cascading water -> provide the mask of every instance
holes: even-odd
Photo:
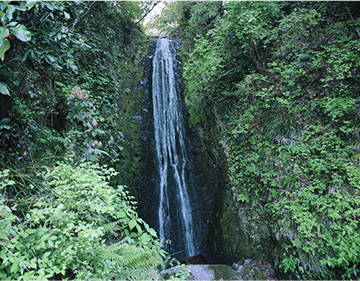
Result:
[[[195,248],[193,222],[191,206],[188,192],[185,168],[188,160],[184,141],[183,117],[181,112],[180,99],[177,92],[174,66],[175,56],[173,48],[171,48],[172,41],[165,39],[158,39],[155,54],[153,60],[152,86],[153,111],[157,161],[157,166],[159,177],[159,206],[158,210],[159,230],[160,239],[168,239],[173,240],[173,232],[181,232],[178,236],[183,241],[173,241],[173,243],[181,243],[185,248],[186,255],[191,256],[195,254]],[[171,201],[177,203],[169,205],[171,193],[175,193],[175,199]]]

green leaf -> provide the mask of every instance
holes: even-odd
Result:
[[[29,10],[35,5],[37,1],[26,1],[26,6]]]
[[[20,6],[15,6],[15,9],[21,11],[27,11],[27,9],[25,5],[24,5],[21,1]]]
[[[7,27],[7,28],[16,26],[18,23],[19,22],[13,21],[11,22],[6,25]]]
[[[0,93],[2,93],[4,95],[9,95],[10,97],[10,93],[6,86],[6,84],[2,82],[0,82]],[[1,46],[0,48],[0,54],[1,52]]]
[[[121,211],[117,212],[117,214],[116,214],[118,218],[124,218],[126,215],[124,211],[123,210],[119,210]]]
[[[5,14],[1,11],[5,11],[6,7],[10,4],[6,1],[1,1],[0,4],[0,15],[1,17]]]
[[[10,48],[10,44],[8,40],[9,39],[3,38],[5,39],[0,40],[0,57],[3,61],[4,60],[4,56],[6,51]]]
[[[49,10],[53,11],[55,9],[56,5],[55,3],[42,2],[44,5],[45,3],[45,5]]]
[[[136,226],[136,227],[138,231],[138,233],[141,233],[142,231],[141,227],[138,223]]]
[[[11,274],[12,273],[17,272],[18,268],[19,268],[18,263],[18,261],[17,261],[13,263],[10,269]]]
[[[156,231],[152,228],[151,229],[150,227],[149,232],[153,237],[157,237],[157,235]]]
[[[2,40],[8,36],[9,34],[9,32],[7,28],[5,27],[1,27],[0,30],[0,40]]]
[[[150,241],[151,241],[151,236],[145,233],[143,233],[140,238],[140,243],[146,243]]]
[[[15,12],[15,7],[12,5],[11,4],[7,11],[5,17],[6,21],[8,22],[12,20],[13,16],[12,17],[14,10]]]
[[[31,32],[27,30],[25,26],[21,24],[18,25],[10,28],[11,32],[20,40],[24,42],[26,42],[30,40],[31,38]]]
[[[56,58],[55,57],[51,55],[47,55],[46,58],[49,60],[46,60],[50,63],[54,63],[56,60]]]
[[[134,219],[130,221],[129,224],[130,230],[134,228],[137,223],[136,220],[135,221]]]

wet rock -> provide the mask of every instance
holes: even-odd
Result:
[[[208,264],[208,263],[205,258],[202,254],[198,254],[193,256],[192,256],[181,261],[179,262],[182,264]]]
[[[170,277],[180,273],[181,270],[188,269],[190,272],[188,276],[184,280],[276,280],[276,275],[274,270],[268,262],[264,261],[260,261],[248,259],[243,262],[241,261],[233,263],[232,267],[225,265],[189,265],[174,267],[161,272],[160,274],[162,275],[164,279],[169,279]],[[193,257],[197,257],[197,255]]]
[[[238,269],[239,265],[238,263],[233,263],[232,268],[233,269],[236,271]]]
[[[255,278],[255,280],[267,280],[266,276],[264,274],[261,269],[257,268],[255,268],[253,273]]]
[[[242,280],[277,280],[275,271],[268,262],[259,260],[260,261],[250,259],[246,259],[243,263],[243,261],[237,261],[239,262],[233,264],[232,268],[239,274]]]
[[[242,273],[244,270],[245,269],[243,265],[239,265],[236,271],[241,274],[242,274]]]
[[[190,271],[189,275],[184,280],[241,280],[240,274],[231,269],[231,267],[226,265],[186,265],[184,266],[175,267],[165,270],[160,273],[164,279],[169,279],[170,277],[175,275],[185,268]]]
[[[271,278],[275,278],[276,276],[275,270],[273,268],[269,268],[268,270],[268,274]]]

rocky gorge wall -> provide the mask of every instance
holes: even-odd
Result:
[[[273,254],[274,246],[272,241],[262,240],[261,244],[254,242],[246,233],[241,218],[239,218],[237,204],[231,183],[231,179],[227,172],[228,167],[227,158],[227,149],[221,136],[221,127],[213,111],[210,105],[206,110],[207,117],[205,122],[196,127],[192,127],[191,132],[191,141],[190,145],[196,178],[197,186],[200,197],[204,198],[204,204],[202,207],[202,215],[205,219],[205,223],[203,227],[207,229],[203,244],[203,253],[210,263],[223,263],[231,265],[234,261],[251,258],[254,259],[265,260],[273,264],[273,258],[277,257]],[[198,134],[200,127],[202,135]],[[258,235],[261,236],[260,229]]]
[[[215,113],[215,108],[212,104],[204,105],[205,120],[195,126],[189,127],[189,114],[183,99],[183,107],[187,140],[189,164],[187,172],[189,176],[189,186],[191,190],[191,197],[195,226],[197,245],[197,253],[203,254],[209,263],[224,263],[230,265],[235,261],[249,258],[263,260],[273,263],[271,241],[264,241],[261,245],[252,243],[251,238],[247,237],[239,217],[231,186],[231,180],[228,175],[227,152],[227,147],[220,135],[223,129]],[[156,39],[150,43],[148,54],[143,60],[144,76],[142,82],[144,107],[141,118],[141,170],[141,185],[138,190],[139,215],[153,227],[158,230],[158,213],[159,199],[157,193],[157,179],[154,129],[152,95],[152,62],[156,46]],[[180,82],[177,87],[180,92],[186,91],[186,86],[182,81],[181,66],[179,63],[177,75]],[[179,260],[187,257],[178,252],[177,256]],[[177,252],[182,251],[175,246],[170,248]],[[181,56],[177,60],[181,63]]]
[[[142,138],[141,167],[142,186],[139,188],[138,201],[140,202],[139,211],[142,217],[155,229],[159,230],[158,214],[159,204],[159,187],[157,165],[157,158],[155,150],[155,139],[152,97],[152,85],[153,87],[152,74],[153,66],[152,64],[156,46],[156,39],[150,44],[148,53],[143,62],[144,72],[144,77],[142,81],[144,95],[143,99],[145,104],[142,116],[141,133]],[[180,102],[180,109],[183,113],[185,136],[185,143],[186,149],[190,155],[185,172],[187,179],[187,184],[190,200],[192,203],[192,210],[194,223],[194,231],[196,238],[196,252],[202,252],[202,243],[203,237],[206,231],[203,226],[205,219],[202,211],[203,201],[199,196],[191,153],[190,147],[191,139],[189,133],[185,103],[182,96]],[[180,230],[174,236],[172,241],[161,241],[167,244],[165,248],[179,260],[187,258],[181,243],[177,242],[182,234]],[[181,94],[184,90],[184,86],[182,78],[182,73],[181,58],[177,54],[175,65],[176,87],[176,91]],[[173,47],[178,49],[181,46],[181,42],[173,41]],[[170,199],[170,208],[175,208],[175,198]],[[172,212],[177,212],[180,210],[169,210]]]
[[[226,132],[226,128],[218,116],[216,103],[209,102],[202,105],[202,112],[198,114],[199,118],[197,122],[190,124],[190,147],[194,170],[195,179],[199,197],[205,199],[201,208],[201,214],[203,217],[203,227],[205,230],[202,246],[202,252],[206,257],[210,263],[224,263],[230,265],[235,261],[239,260],[252,259],[264,260],[274,265],[274,260],[277,257],[275,241],[268,239],[260,239],[260,243],[258,237],[263,237],[262,233],[263,229],[252,229],[253,234],[255,230],[255,236],[248,235],[247,228],[252,218],[239,216],[239,210],[236,197],[232,183],[231,177],[228,173],[229,169],[228,165],[229,148],[224,137],[222,137]],[[268,223],[265,218],[263,224],[266,229]],[[188,115],[190,121],[190,112]]]

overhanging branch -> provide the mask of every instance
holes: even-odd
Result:
[[[142,19],[140,19],[135,23],[137,24],[141,22],[155,7],[160,1],[156,1],[158,2],[154,2],[152,6],[141,18]]]

